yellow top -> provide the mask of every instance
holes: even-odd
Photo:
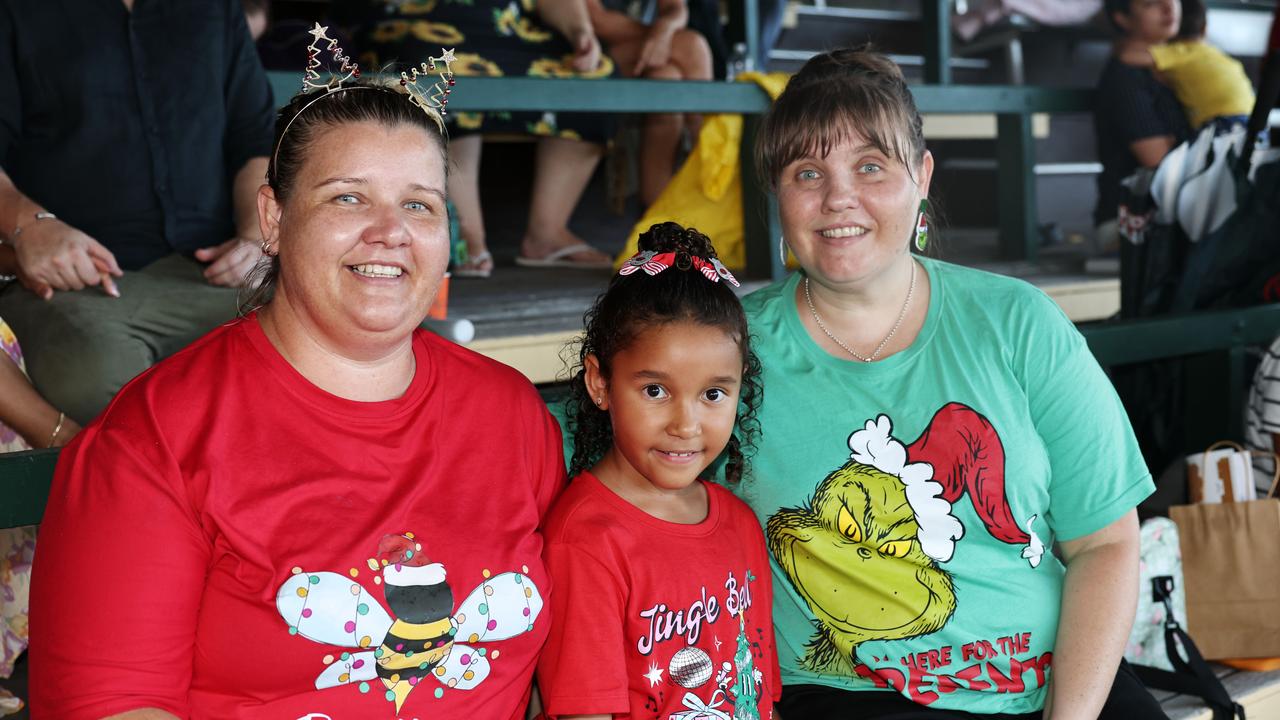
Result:
[[[1166,83],[1172,88],[1187,114],[1192,127],[1197,128],[1217,117],[1247,115],[1252,111],[1254,103],[1253,87],[1241,63],[1203,40],[1173,42],[1149,48],[1156,68]]]
[[[637,252],[639,235],[655,223],[669,221],[695,228],[712,239],[721,263],[733,270],[741,270],[745,266],[744,233],[739,160],[743,126],[742,116],[734,114],[714,114],[706,117],[694,150],[660,195],[635,225],[625,247],[615,260],[615,270]],[[780,95],[790,78],[790,74],[746,72],[738,75],[737,81],[758,83],[774,100]]]

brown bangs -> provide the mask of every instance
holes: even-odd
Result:
[[[756,164],[761,175],[775,190],[780,173],[791,163],[806,157],[824,157],[836,146],[855,137],[863,139],[886,156],[904,165],[911,177],[924,151],[921,119],[900,71],[887,57],[866,48],[839,51],[815,57],[793,79],[765,116],[756,144]]]

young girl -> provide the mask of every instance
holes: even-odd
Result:
[[[553,582],[551,635],[537,665],[545,713],[552,718],[770,718],[780,689],[771,620],[770,571],[761,529],[748,507],[725,490],[698,477],[724,451],[727,481],[738,482],[758,432],[759,364],[751,353],[745,315],[729,284],[737,285],[703,234],[664,222],[639,237],[640,252],[626,263],[588,314],[570,401],[570,429],[576,434],[570,472],[577,475],[546,519],[544,554]]]

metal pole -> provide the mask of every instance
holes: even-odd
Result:
[[[925,33],[925,46],[924,50],[925,64],[924,75],[926,84],[949,84],[951,80],[950,58],[951,54],[950,13],[950,0],[922,0],[923,22]]]
[[[758,0],[743,0],[745,54],[747,65],[745,70],[762,70],[764,59],[761,52],[760,43],[760,28],[761,22],[758,4]]]
[[[1034,168],[1035,157],[1031,118],[1029,114],[1002,113],[997,115],[997,167],[999,243],[1003,259],[1035,261],[1039,249],[1038,206]]]

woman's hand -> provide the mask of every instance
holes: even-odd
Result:
[[[574,49],[574,58],[572,64],[573,68],[580,72],[592,72],[599,66],[602,51],[598,38],[589,27],[575,31],[575,35],[570,37],[570,41]]]
[[[244,236],[237,236],[219,245],[200,249],[195,252],[196,259],[202,262],[210,263],[203,273],[206,280],[211,285],[237,288],[243,286],[248,274],[263,256],[259,242]]]
[[[658,12],[652,24],[647,31],[645,40],[640,50],[633,74],[638,77],[643,75],[648,68],[661,68],[671,63],[672,39],[677,31],[687,26],[689,14],[686,2],[682,0],[660,0],[658,4]]]
[[[600,44],[592,25],[588,9],[587,0],[541,0],[538,4],[538,13],[543,22],[558,32],[568,40],[574,52],[573,69],[582,72],[588,72],[596,69],[599,65],[601,52]]]
[[[656,22],[649,29],[644,42],[640,49],[635,66],[632,70],[632,74],[637,77],[643,76],[646,70],[650,68],[660,68],[669,64],[671,60],[672,39],[677,28],[662,22]]]

